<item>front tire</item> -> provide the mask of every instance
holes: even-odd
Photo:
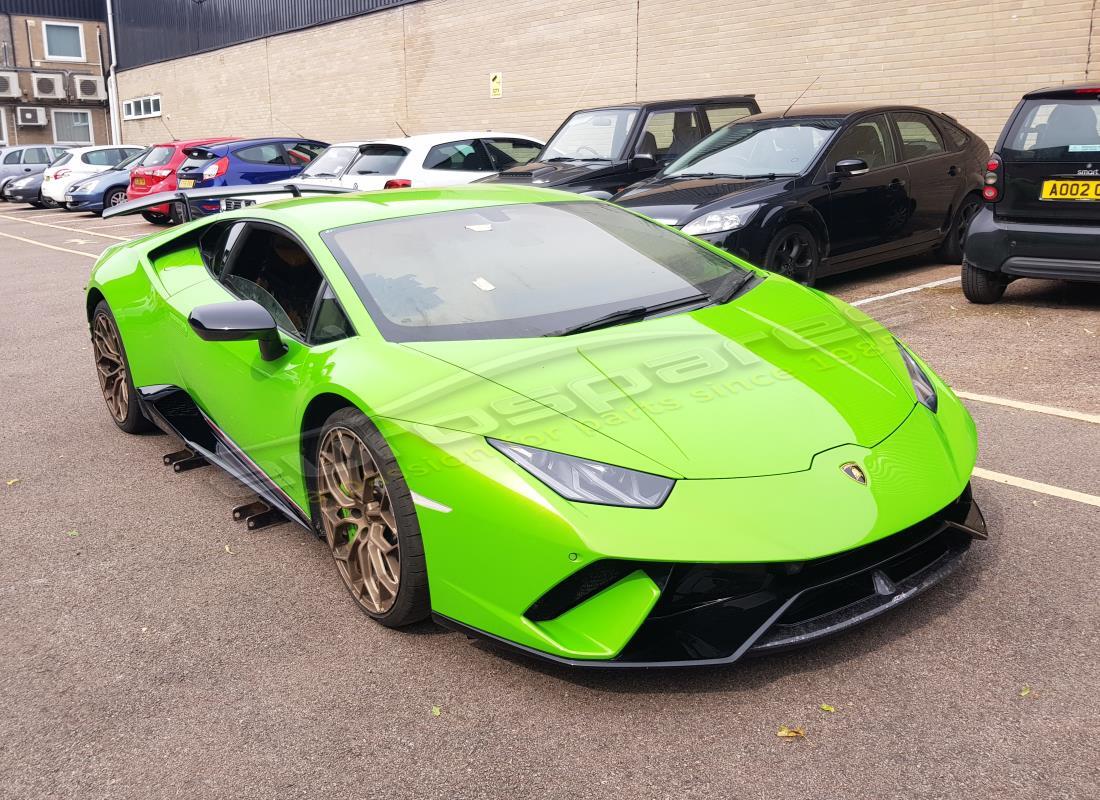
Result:
[[[1001,299],[1009,282],[1000,275],[976,267],[964,260],[962,266],[962,286],[964,295],[969,302],[977,304],[991,304]]]
[[[100,301],[95,308],[91,323],[93,351],[102,394],[115,424],[123,431],[133,434],[143,433],[152,429],[152,425],[142,412],[140,399],[133,384],[124,347],[116,322],[106,301]]]
[[[334,412],[322,427],[313,456],[314,520],[329,545],[340,577],[360,608],[378,622],[389,627],[400,627],[424,620],[430,613],[430,601],[423,545],[411,492],[385,439],[365,415],[352,407]]]
[[[127,193],[125,188],[117,188],[109,191],[105,194],[103,201],[103,209],[105,210],[122,204],[127,201]]]
[[[774,236],[768,246],[765,254],[764,265],[766,269],[806,285],[814,285],[820,261],[822,248],[815,234],[803,225],[792,224],[782,227]]]
[[[968,195],[963,201],[957,210],[952,222],[952,226],[943,241],[935,251],[937,257],[947,264],[960,264],[963,260],[963,248],[968,227],[971,221],[981,208],[982,203],[975,195]]]

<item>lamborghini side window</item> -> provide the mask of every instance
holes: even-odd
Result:
[[[199,249],[204,263],[208,270],[216,279],[220,279],[228,260],[229,254],[245,228],[245,223],[230,224],[214,224],[207,228],[199,238]]]
[[[322,276],[305,250],[294,239],[274,228],[254,224],[247,227],[240,244],[233,248],[232,258],[223,280],[228,289],[243,299],[254,300],[270,312],[279,327],[299,339],[303,339],[322,281]]]
[[[310,344],[323,344],[354,336],[355,332],[339,304],[330,286],[326,283],[323,288],[314,313],[309,338]]]

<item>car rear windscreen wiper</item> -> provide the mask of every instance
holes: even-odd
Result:
[[[703,302],[708,302],[712,299],[708,295],[700,293],[695,295],[649,306],[641,306],[619,309],[591,320],[543,335],[547,336],[565,336],[644,319],[653,314]]]

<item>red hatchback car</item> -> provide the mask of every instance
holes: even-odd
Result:
[[[235,140],[239,137],[216,137],[190,140],[179,140],[153,145],[148,154],[130,173],[130,183],[127,193],[128,200],[133,200],[155,193],[177,190],[176,172],[186,159],[184,149]],[[171,222],[171,209],[166,205],[155,206],[141,213],[147,221],[158,224],[167,224]]]

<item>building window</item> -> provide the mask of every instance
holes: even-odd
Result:
[[[91,121],[91,112],[83,110],[62,110],[54,109],[53,113],[54,140],[56,144],[79,145],[89,145],[94,143],[93,139]]]
[[[0,146],[6,146],[8,143],[7,120],[7,112],[5,108],[0,107]]]
[[[42,26],[44,47],[46,55],[44,60],[53,61],[86,61],[84,43],[83,26],[79,24],[55,22],[44,22]]]
[[[124,101],[123,106],[123,117],[128,120],[133,119],[139,119],[151,117],[156,117],[161,115],[161,98],[159,94]]]

